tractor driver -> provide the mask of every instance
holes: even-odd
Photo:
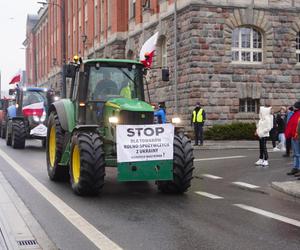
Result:
[[[106,96],[107,95],[117,95],[118,93],[118,88],[115,82],[111,80],[111,74],[109,71],[105,70],[104,69],[103,76],[103,80],[99,81],[96,86],[94,91],[96,99],[100,99]]]

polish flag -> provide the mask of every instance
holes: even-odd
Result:
[[[12,84],[17,83],[21,81],[21,74],[18,74],[14,76],[9,83],[10,84]]]
[[[158,37],[158,32],[157,32],[147,40],[142,47],[140,53],[140,60],[144,65],[147,68],[151,68],[152,63],[155,50]]]
[[[44,102],[39,102],[37,103],[31,104],[27,106],[24,106],[22,110],[23,111],[23,115],[26,116],[37,116],[41,117],[43,115],[44,109]]]

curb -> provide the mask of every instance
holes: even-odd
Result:
[[[221,145],[213,145],[211,146],[193,146],[193,149],[196,150],[218,150],[235,149],[258,149],[256,150],[260,149],[258,147],[250,146],[235,146],[231,145],[227,146]]]
[[[282,192],[288,195],[298,198],[300,198],[300,182],[298,181],[287,181],[285,182],[273,182],[271,183],[271,187],[280,192]]]

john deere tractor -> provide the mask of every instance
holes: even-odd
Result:
[[[49,178],[54,181],[70,180],[74,192],[79,195],[96,195],[103,189],[106,167],[118,167],[118,181],[155,181],[160,191],[170,193],[182,193],[188,190],[191,184],[193,168],[193,153],[190,141],[180,129],[174,128],[172,124],[154,125],[154,111],[152,106],[145,101],[144,92],[144,65],[136,61],[126,60],[100,59],[91,59],[78,63],[67,65],[65,75],[72,79],[68,96],[52,104],[49,109],[47,140],[47,167]],[[167,159],[163,158],[165,155],[158,147],[168,146],[167,143],[155,143],[161,140],[153,137],[161,136],[167,127],[172,133],[171,157]],[[125,148],[118,149],[123,142],[121,138],[117,141],[123,130],[129,138],[145,135],[148,139],[143,140],[142,149],[138,149],[138,140],[129,139]],[[136,149],[130,152],[147,155],[132,156],[134,160],[124,161],[123,149]],[[160,160],[154,157],[163,157]]]

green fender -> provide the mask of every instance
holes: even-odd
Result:
[[[62,128],[64,128],[62,129],[71,133],[75,127],[75,113],[74,104],[68,99],[61,99],[61,100],[54,102],[50,107],[48,112],[49,116],[51,112],[56,111],[57,114]]]

